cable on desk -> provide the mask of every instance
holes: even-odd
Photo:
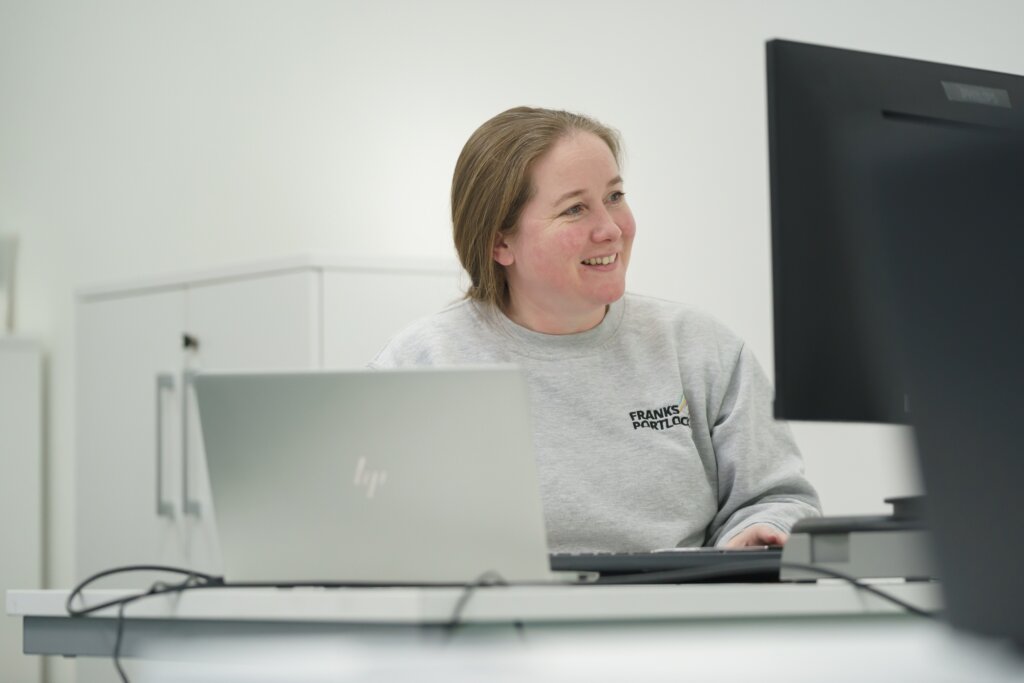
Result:
[[[830,569],[801,563],[783,562],[780,566],[792,569],[798,569],[815,572],[845,581],[857,588],[872,594],[895,605],[916,616],[935,620],[940,612],[930,612],[920,608],[862,581],[850,575]]]
[[[70,593],[66,601],[66,609],[69,615],[75,617],[87,615],[106,608],[135,601],[151,595],[180,591],[201,586],[223,586],[224,582],[222,577],[212,575],[192,570],[163,565],[130,565],[101,571],[80,582]],[[140,571],[159,572],[179,574],[187,577],[184,582],[177,584],[155,583],[146,591],[82,608],[75,608],[72,604],[75,598],[80,596],[85,588],[101,579],[111,575]]]
[[[225,585],[221,577],[180,568],[161,565],[133,565],[106,570],[93,575],[78,584],[68,596],[65,607],[71,617],[82,617],[112,606],[118,607],[115,643],[112,658],[115,667],[123,683],[130,683],[120,661],[120,655],[125,622],[124,611],[128,604],[152,596],[171,593],[179,593],[190,589]],[[185,575],[186,579],[178,583],[155,582],[145,591],[120,598],[81,608],[75,608],[72,604],[76,596],[81,596],[83,590],[96,581],[111,575],[138,571],[159,572]]]
[[[451,616],[445,627],[445,643],[450,643],[458,627],[462,622],[462,615],[471,597],[478,588],[496,586],[507,586],[511,585],[497,571],[489,570],[481,574],[478,578],[464,586],[463,591],[456,603]],[[514,625],[521,639],[525,636],[522,621],[517,620]]]

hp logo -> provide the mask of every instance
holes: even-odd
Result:
[[[371,470],[366,467],[367,461],[366,457],[360,457],[356,464],[355,473],[353,481],[354,485],[360,488],[364,488],[367,499],[373,498],[378,488],[386,483],[387,477],[387,470]]]

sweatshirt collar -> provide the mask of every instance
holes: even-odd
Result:
[[[587,356],[596,352],[615,336],[622,322],[626,306],[625,296],[610,304],[602,321],[591,329],[577,333],[562,335],[539,333],[515,323],[496,307],[477,304],[477,310],[497,334],[511,341],[510,347],[520,354],[534,358],[553,359],[562,359]]]

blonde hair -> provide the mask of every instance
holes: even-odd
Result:
[[[531,178],[533,164],[554,146],[557,141],[578,131],[593,133],[607,144],[617,164],[620,162],[621,146],[619,135],[616,131],[587,116],[564,111],[524,107],[517,107],[501,113],[481,125],[467,141],[456,163],[452,181],[451,200],[454,241],[459,258],[471,281],[465,297],[505,308],[510,296],[504,267],[493,260],[493,249],[499,234],[514,235],[522,209],[535,193]]]

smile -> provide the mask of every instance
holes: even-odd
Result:
[[[613,254],[608,256],[586,259],[581,262],[586,265],[608,265],[615,262],[618,254]]]

